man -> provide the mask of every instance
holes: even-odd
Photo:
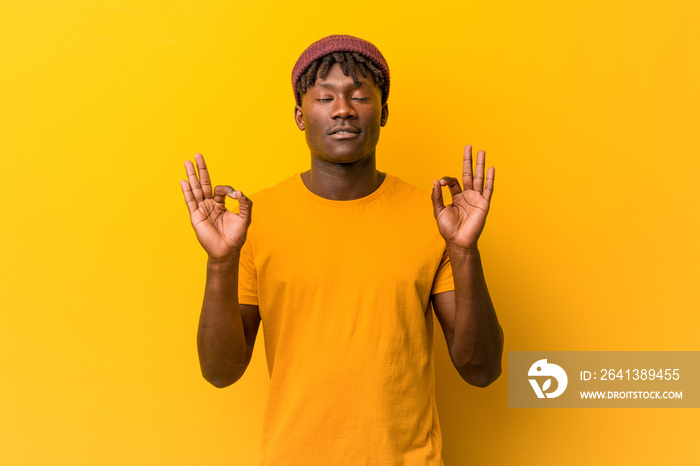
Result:
[[[426,193],[376,169],[376,148],[381,129],[388,120],[389,68],[376,46],[353,36],[328,36],[307,48],[294,66],[292,81],[296,101],[295,122],[304,133],[311,155],[311,169],[253,196],[256,203],[255,219],[252,223],[252,200],[230,186],[217,186],[212,192],[208,170],[201,154],[195,155],[199,177],[190,161],[185,162],[188,180],[180,183],[198,240],[208,253],[207,278],[198,334],[198,348],[203,377],[219,388],[238,381],[249,364],[259,324],[262,319],[271,387],[264,422],[262,464],[282,465],[441,464],[442,440],[435,402],[431,303],[443,330],[453,363],[466,382],[483,388],[500,376],[503,336],[485,283],[477,242],[483,229],[494,184],[494,168],[490,168],[484,178],[485,153],[480,151],[473,172],[470,145],[464,149],[463,191],[456,178],[446,177],[433,183],[432,194],[433,221]],[[225,196],[238,200],[240,213],[226,210]],[[441,187],[447,186],[454,202],[444,206]]]

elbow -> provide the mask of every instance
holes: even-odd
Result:
[[[245,371],[247,365],[244,367],[228,368],[227,370],[223,368],[214,368],[201,365],[201,372],[204,379],[216,388],[225,388],[232,385],[240,379]]]
[[[479,361],[471,360],[464,361],[460,364],[454,364],[463,379],[471,385],[483,388],[489,386],[499,378],[502,373],[502,359],[504,344],[504,335],[501,325],[498,326],[500,337],[497,344],[497,349],[494,349],[486,358]]]
[[[245,348],[238,352],[232,350],[228,351],[213,351],[199,341],[198,352],[201,374],[205,380],[215,387],[220,388],[225,388],[237,382],[242,376],[248,367],[251,357],[251,352],[247,352]]]
[[[206,373],[205,371],[202,371],[202,374],[205,380],[215,387],[222,389],[234,384],[236,382],[241,378],[242,374],[235,375],[217,374]]]
[[[225,388],[233,384],[233,382],[231,382],[220,380],[208,380],[209,383],[215,387],[221,389]]]
[[[482,388],[490,385],[499,378],[502,372],[501,356],[499,353],[498,357],[494,357],[487,360],[477,360],[473,359],[465,360],[459,360],[453,359],[453,364],[462,378],[464,380],[471,385]]]
[[[494,367],[476,367],[462,368],[458,371],[463,379],[468,383],[473,386],[484,388],[490,385],[500,377],[502,370],[500,363]]]

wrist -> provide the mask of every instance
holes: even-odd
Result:
[[[208,256],[207,263],[207,268],[211,270],[227,270],[233,268],[237,268],[239,263],[240,255],[240,251],[235,251],[225,256],[220,257],[216,257]]]
[[[457,260],[462,258],[466,259],[473,256],[479,257],[480,253],[477,244],[467,247],[456,245],[452,243],[446,243],[446,249],[451,261]]]

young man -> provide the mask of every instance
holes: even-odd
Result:
[[[453,363],[464,380],[476,386],[486,387],[500,375],[504,338],[485,284],[477,242],[483,229],[494,184],[494,168],[490,168],[484,178],[485,153],[480,151],[473,171],[470,145],[464,149],[463,191],[456,178],[446,177],[433,183],[431,217],[429,195],[376,168],[376,144],[388,117],[389,69],[378,48],[360,38],[334,35],[319,40],[304,51],[294,67],[292,81],[296,101],[295,122],[304,133],[311,155],[311,169],[255,195],[255,219],[252,223],[252,200],[230,186],[212,186],[203,156],[195,155],[199,177],[190,161],[185,163],[188,180],[180,182],[197,237],[208,254],[207,277],[198,335],[198,349],[203,376],[217,387],[225,387],[240,379],[250,360],[259,324],[262,320],[271,385],[263,430],[263,465],[345,465],[374,464],[441,465],[442,439],[435,402],[431,303],[443,330]],[[225,196],[238,200],[240,213],[226,210]],[[452,195],[452,204],[444,206],[441,189],[445,185]]]

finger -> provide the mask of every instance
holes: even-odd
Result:
[[[459,182],[456,178],[450,177],[444,176],[446,177],[441,178],[440,183],[441,186],[447,186],[452,196],[459,195],[462,191]]]
[[[188,180],[192,190],[195,200],[198,202],[203,201],[204,197],[199,180],[195,172],[195,168],[191,161],[187,160],[185,163],[186,172],[188,177]]]
[[[181,180],[180,184],[184,195],[185,201],[187,205],[189,212],[192,213],[197,210],[198,206],[191,189],[189,183],[185,180]]]
[[[473,189],[481,193],[483,191],[484,179],[485,153],[486,152],[482,150],[478,152],[474,176],[473,179]]]
[[[433,183],[433,188],[431,196],[433,207],[434,215],[437,219],[438,216],[445,208],[443,200],[441,185],[439,181],[435,180]]]
[[[464,150],[463,163],[463,180],[464,190],[472,189],[473,185],[472,184],[473,175],[472,168],[472,145],[466,145]]]
[[[212,189],[208,170],[204,158],[201,154],[197,153],[195,156],[195,160],[197,164],[197,169],[202,190],[205,198],[212,198]]]
[[[239,190],[234,193],[239,203],[239,215],[246,223],[248,226],[251,222],[252,218],[252,208],[253,202]]]
[[[495,167],[489,167],[486,177],[483,193],[484,198],[488,201],[490,201],[494,189],[495,173]]]
[[[225,208],[225,200],[227,196],[233,199],[236,199],[236,191],[231,186],[225,185],[219,185],[214,188],[213,197],[215,203],[220,204],[220,207]]]

